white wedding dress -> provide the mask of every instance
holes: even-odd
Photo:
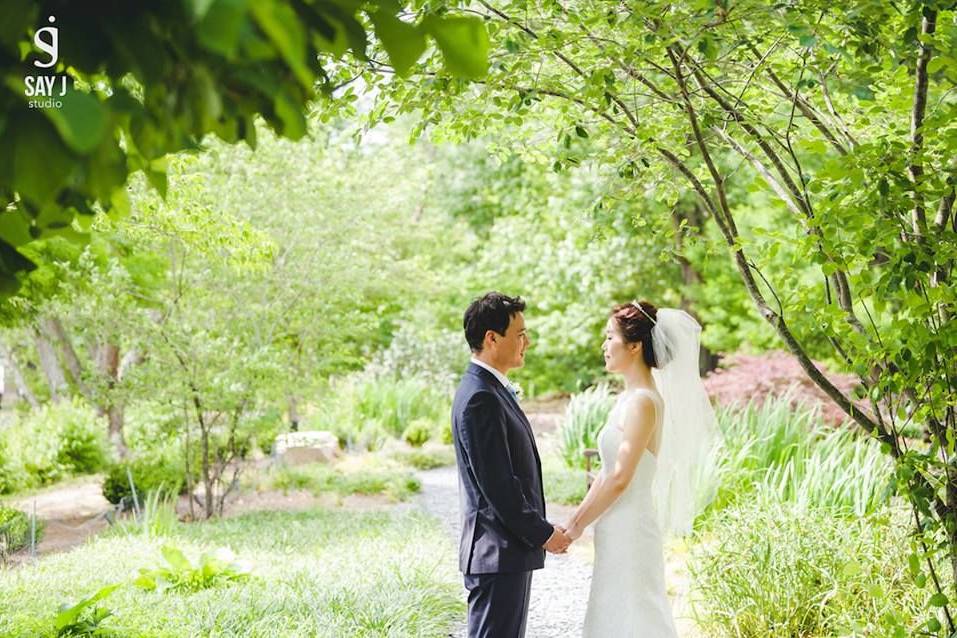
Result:
[[[648,449],[641,456],[630,484],[621,495],[594,524],[594,558],[593,573],[583,633],[584,638],[677,638],[669,600],[666,593],[662,534],[657,521],[652,488],[658,460]],[[662,427],[664,406],[660,397],[652,390],[638,389],[620,395],[597,439],[604,477],[612,471],[622,436],[622,405],[631,392],[642,392],[655,402],[658,430]]]

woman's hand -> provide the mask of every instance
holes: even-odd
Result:
[[[582,534],[583,530],[578,527],[570,521],[562,526],[564,527],[566,536],[573,541],[577,540]]]

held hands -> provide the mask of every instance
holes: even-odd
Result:
[[[561,554],[566,553],[572,539],[568,537],[563,527],[555,524],[553,533],[546,542],[544,546],[545,550],[554,554]]]

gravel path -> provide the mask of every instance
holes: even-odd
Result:
[[[534,573],[526,638],[554,638],[558,636],[577,636],[581,635],[591,576],[591,566],[588,561],[590,543],[584,538],[573,546],[568,554],[559,556],[547,555],[545,568]],[[456,549],[459,541],[460,521],[456,467],[452,466],[418,473],[423,487],[417,503],[426,511],[442,519]],[[459,638],[465,635],[464,621],[451,636]],[[549,506],[550,517],[562,518],[551,513],[554,508]],[[467,594],[463,586],[462,595],[464,599]]]

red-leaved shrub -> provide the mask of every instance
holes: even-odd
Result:
[[[725,367],[708,375],[704,381],[707,391],[715,404],[725,406],[735,404],[743,405],[751,401],[758,405],[762,404],[767,398],[781,396],[788,392],[793,405],[799,404],[820,410],[821,417],[827,424],[838,425],[847,419],[845,412],[809,378],[794,356],[783,351],[772,351],[756,356],[741,354],[731,355],[723,361]],[[856,385],[854,375],[829,372],[820,362],[814,363],[845,396],[849,396]]]

